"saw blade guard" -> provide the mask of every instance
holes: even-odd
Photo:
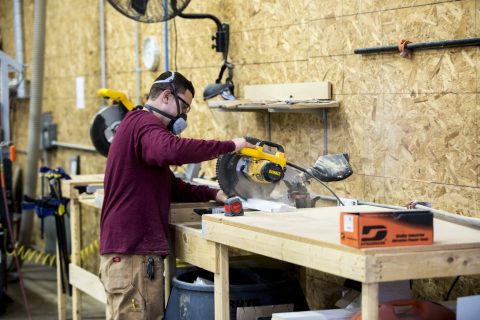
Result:
[[[102,108],[93,118],[90,129],[90,135],[92,143],[97,151],[104,156],[107,157],[110,145],[113,140],[115,134],[118,127],[125,116],[127,112],[127,110],[124,106],[119,104],[120,105],[113,105]]]

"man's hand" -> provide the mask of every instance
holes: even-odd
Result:
[[[235,151],[239,151],[241,149],[245,147],[250,148],[256,148],[256,146],[248,142],[247,142],[245,138],[235,138],[231,140],[235,143]]]
[[[220,203],[225,203],[227,199],[227,197],[225,193],[224,194],[223,190],[219,190],[216,195],[215,200]]]

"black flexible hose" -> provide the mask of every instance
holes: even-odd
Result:
[[[460,277],[461,276],[457,276],[453,282],[447,294],[444,299],[444,301],[448,301],[449,298],[452,291]]]
[[[332,193],[339,203],[343,206],[345,206],[345,205],[342,201],[330,187],[325,183],[319,179],[308,172],[307,171],[307,170],[299,166],[289,162],[285,163],[289,166],[294,168],[308,175],[313,178],[323,186],[329,191]]]

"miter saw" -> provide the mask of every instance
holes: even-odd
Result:
[[[259,199],[281,201],[293,205],[298,208],[314,206],[307,188],[310,178],[318,181],[334,194],[337,199],[342,202],[324,182],[339,181],[348,177],[353,173],[347,154],[324,155],[319,158],[311,168],[305,169],[286,160],[284,146],[268,141],[264,141],[250,137],[246,137],[248,142],[255,144],[255,148],[242,148],[240,151],[222,155],[218,158],[216,168],[219,185],[228,197],[239,196],[245,199]],[[282,199],[279,198],[279,193],[275,195],[273,190],[282,185],[286,187],[288,191],[280,195]]]
[[[102,108],[94,117],[90,129],[90,134],[92,142],[96,150],[105,157],[108,155],[108,151],[117,129],[127,112],[134,109],[134,105],[123,92],[118,91],[106,88],[98,89],[98,94],[104,98],[113,100],[113,104]]]

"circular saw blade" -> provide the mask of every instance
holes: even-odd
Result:
[[[123,105],[116,104],[111,106],[103,107],[99,112],[94,115],[90,129],[90,136],[93,144],[96,150],[101,154],[106,157],[107,157],[110,145],[113,140],[114,135],[118,127],[128,111]]]
[[[276,184],[272,183],[263,184],[252,180],[248,176],[244,171],[249,165],[250,158],[236,153],[228,153],[220,156],[217,161],[216,168],[217,178],[220,186],[227,196],[231,197],[234,196],[239,196],[245,199],[253,198],[262,199],[269,199],[269,196]]]

